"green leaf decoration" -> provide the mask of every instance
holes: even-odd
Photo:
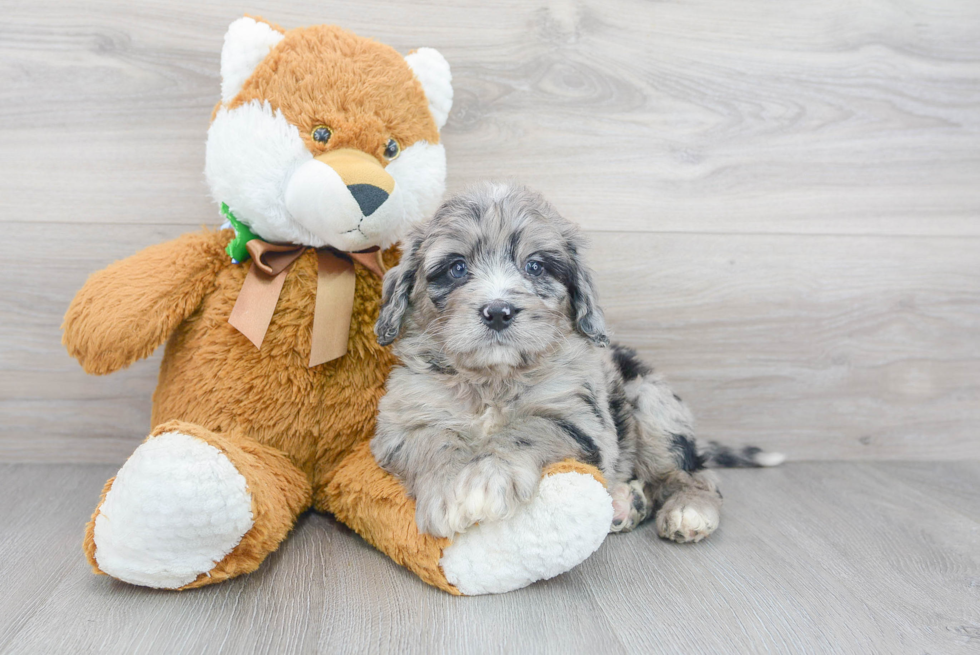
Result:
[[[234,215],[226,204],[222,202],[221,207],[221,211],[225,218],[230,222],[236,233],[235,238],[226,246],[226,251],[235,263],[241,263],[248,259],[250,255],[246,247],[248,242],[258,237],[252,233],[249,227],[239,221]]]

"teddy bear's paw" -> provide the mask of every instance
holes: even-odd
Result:
[[[200,575],[209,571],[235,548],[253,524],[250,494],[245,479],[222,452],[200,439],[178,432],[166,432],[141,444],[118,473],[99,510],[94,525],[95,559],[101,571],[125,582],[156,588],[177,588],[192,582]]]
[[[447,580],[465,595],[501,593],[521,588],[536,581],[550,578],[572,569],[598,549],[609,530],[613,514],[612,502],[603,485],[590,475],[577,472],[567,472],[547,476],[539,483],[537,493],[529,502],[518,507],[512,516],[504,520],[482,523],[455,537],[454,543],[444,549],[440,563]]]

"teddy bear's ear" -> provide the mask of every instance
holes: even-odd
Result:
[[[451,83],[452,77],[449,64],[446,60],[437,50],[430,48],[420,48],[407,55],[405,59],[417,79],[421,83],[437,126],[440,130],[445,124],[452,106],[453,90]]]
[[[226,104],[233,100],[256,68],[265,58],[276,44],[284,38],[283,33],[268,23],[246,16],[231,23],[225,35],[221,56],[221,85],[222,103]]]

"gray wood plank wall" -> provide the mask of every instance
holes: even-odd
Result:
[[[456,102],[445,132],[451,191],[486,177],[521,180],[541,190],[589,232],[604,303],[617,338],[636,346],[666,373],[693,408],[707,437],[783,450],[798,459],[980,457],[980,67],[980,4],[972,0],[829,0],[825,2],[692,0],[688,2],[493,0],[449,2],[168,2],[4,0],[0,3],[0,252],[5,280],[0,287],[0,461],[119,462],[147,432],[158,357],[107,378],[88,378],[60,347],[60,316],[87,274],[146,245],[219,220],[201,176],[208,116],[219,95],[219,53],[225,27],[245,10],[290,27],[331,21],[406,51],[425,44],[440,49],[453,66]]]

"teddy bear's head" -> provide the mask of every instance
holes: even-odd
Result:
[[[285,31],[260,19],[245,17],[230,24],[221,54],[221,98],[208,132],[205,174],[215,201],[226,204],[236,219],[265,241],[356,251],[376,246],[386,247],[402,238],[407,228],[434,212],[445,189],[445,150],[439,142],[439,130],[445,123],[453,100],[449,65],[437,51],[424,47],[403,57],[390,47],[327,25]]]

